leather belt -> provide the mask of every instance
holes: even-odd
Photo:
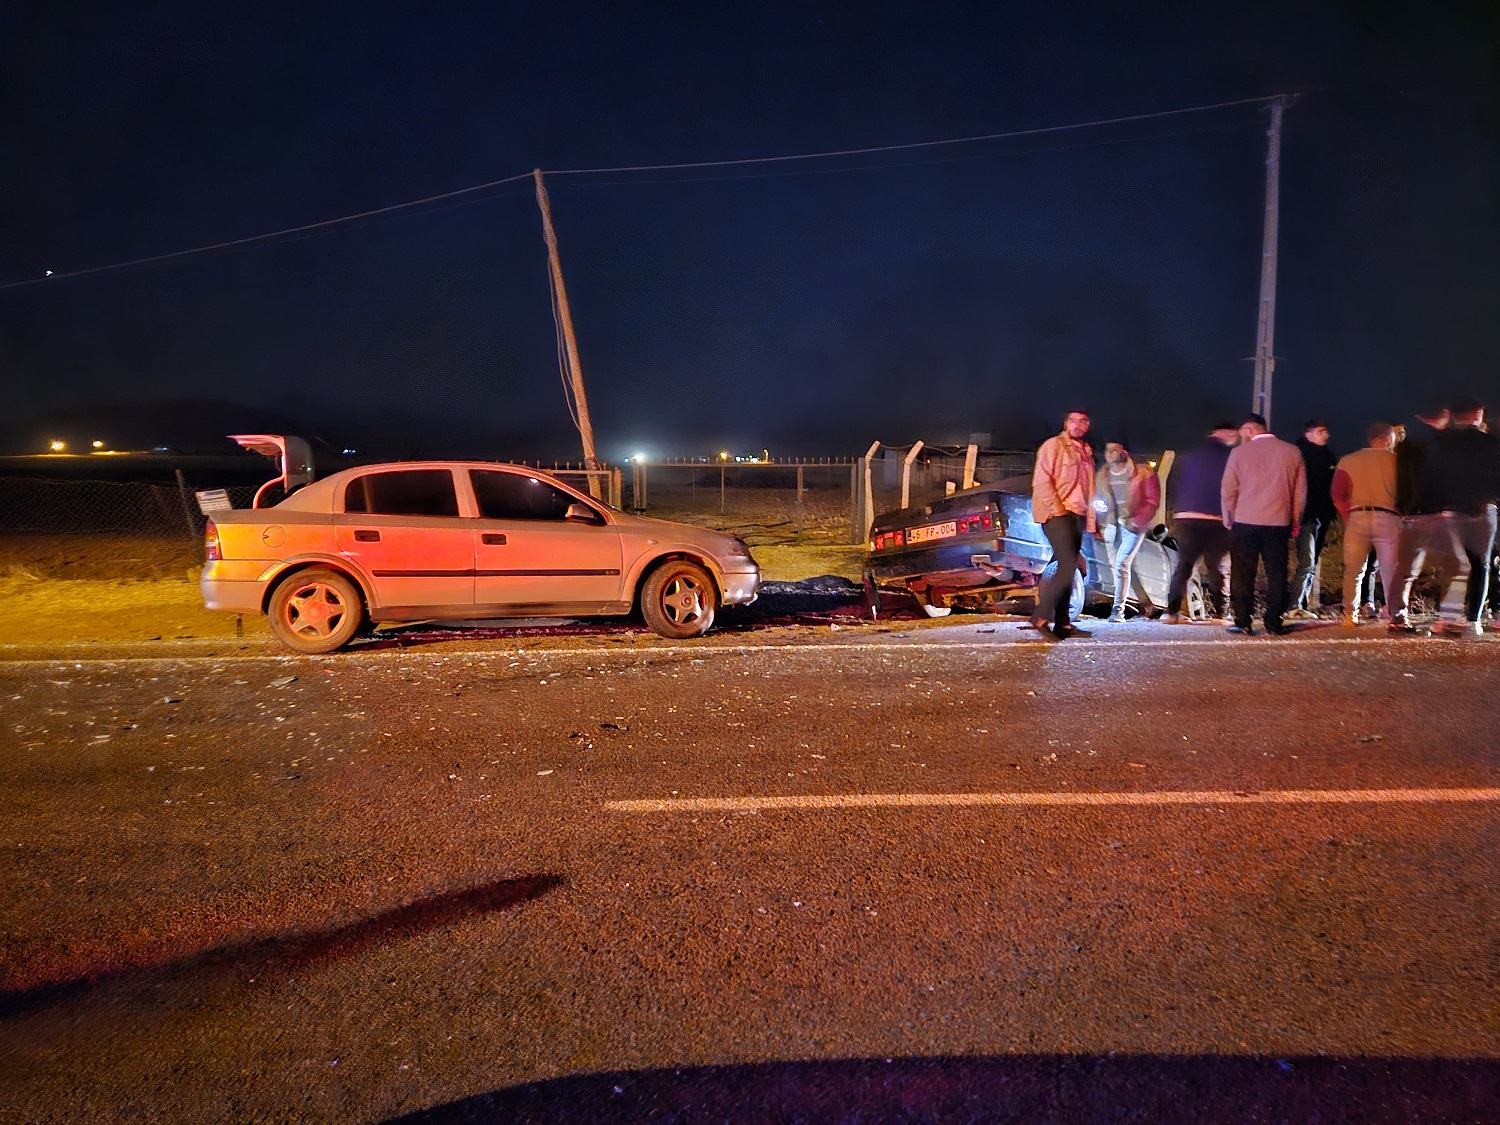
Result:
[[[1389,508],[1373,506],[1351,507],[1350,512],[1383,512],[1388,514],[1399,515],[1399,513]]]

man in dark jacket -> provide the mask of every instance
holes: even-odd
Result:
[[[1328,447],[1329,433],[1326,423],[1319,419],[1309,419],[1304,425],[1304,435],[1295,442],[1304,461],[1307,483],[1307,500],[1302,522],[1296,539],[1297,569],[1291,585],[1292,617],[1315,617],[1319,608],[1315,593],[1318,588],[1319,562],[1336,509],[1333,503],[1331,492],[1337,458]]]
[[[1471,399],[1454,404],[1448,426],[1436,434],[1418,483],[1418,502],[1425,509],[1443,514],[1448,535],[1458,553],[1458,573],[1444,594],[1435,632],[1456,634],[1482,631],[1480,617],[1487,598],[1490,559],[1497,532],[1497,498],[1500,494],[1500,459],[1495,438],[1483,429],[1484,407]],[[1462,617],[1457,599],[1462,596]]]
[[[1164,622],[1178,624],[1188,582],[1199,560],[1203,560],[1207,573],[1205,590],[1210,616],[1222,618],[1224,614],[1224,585],[1223,564],[1229,550],[1229,534],[1222,522],[1221,487],[1225,466],[1232,448],[1238,440],[1237,428],[1232,423],[1223,422],[1214,426],[1202,444],[1179,460],[1170,479],[1174,500],[1174,532],[1178,553],[1177,563],[1170,581]]]

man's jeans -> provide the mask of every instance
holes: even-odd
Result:
[[[1048,519],[1041,525],[1058,565],[1054,573],[1040,585],[1034,618],[1051,621],[1057,629],[1066,629],[1070,623],[1070,595],[1081,552],[1085,522],[1083,516],[1071,513],[1066,513]]]
[[[1450,549],[1457,565],[1454,579],[1443,592],[1440,614],[1445,620],[1458,620],[1461,611],[1463,620],[1471,623],[1478,622],[1487,599],[1490,563],[1497,531],[1497,507],[1491,503],[1481,514],[1444,513],[1446,529],[1451,545]]]
[[[1386,593],[1387,610],[1393,623],[1405,619],[1405,608],[1397,601],[1407,576],[1401,570],[1400,544],[1403,521],[1393,512],[1368,510],[1348,512],[1344,520],[1343,559],[1343,602],[1345,614],[1352,616],[1358,613],[1371,547],[1375,550],[1380,578]]]
[[[1122,524],[1112,524],[1113,535],[1109,545],[1114,571],[1114,586],[1113,609],[1114,613],[1122,613],[1133,587],[1138,605],[1142,611],[1150,610],[1153,604],[1139,576],[1134,573],[1134,561],[1146,537],[1145,533],[1131,530]]]
[[[1282,629],[1282,618],[1287,609],[1288,595],[1287,568],[1290,527],[1286,525],[1235,524],[1230,533],[1231,573],[1231,600],[1235,624],[1245,628],[1250,627],[1253,617],[1257,563],[1264,566],[1267,579],[1267,597],[1263,620],[1268,630],[1274,632]]]
[[[1199,559],[1203,559],[1207,572],[1205,590],[1210,616],[1223,617],[1225,596],[1223,572],[1223,563],[1229,551],[1229,533],[1218,519],[1190,518],[1178,519],[1174,526],[1174,536],[1177,543],[1178,559],[1169,584],[1166,613],[1182,613],[1188,582]]]
[[[1291,585],[1292,608],[1316,610],[1320,607],[1312,602],[1319,587],[1318,576],[1320,559],[1332,520],[1308,516],[1304,516],[1297,539],[1297,569]]]

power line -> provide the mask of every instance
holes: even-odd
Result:
[[[1285,95],[1277,94],[1092,121],[947,139],[851,149],[713,161],[571,169],[547,171],[546,175],[591,175],[690,170],[818,160],[916,150],[1042,135],[1159,119],[1228,108],[1272,103]],[[92,267],[59,273],[48,271],[45,277],[0,284],[0,292],[168,261],[300,235],[324,233],[330,229],[377,216],[385,216],[530,179],[533,173],[524,173],[402,203],[238,239]]]
[[[1136,122],[1245,105],[1271,103],[1284,96],[1278,94],[1150,113],[1125,116],[1079,123],[932,141],[789,155],[701,162],[580,169],[548,170],[547,175],[578,175],[697,169],[763,163],[785,162],[873,154],[1014,138]]]
[[[921,160],[849,165],[841,167],[755,172],[738,175],[674,176],[644,176],[634,179],[598,180],[575,185],[582,188],[667,184],[710,183],[726,183],[750,180],[832,175],[893,170],[963,162],[1115,146],[1258,127],[1256,122],[1239,122],[1232,124],[1154,133],[1150,135],[1066,144],[1046,145],[1006,150],[1001,152],[964,155],[957,154]]]
[[[410,209],[418,206],[447,200],[531,178],[530,172],[415,200],[327,220],[198,247],[61,273],[48,272],[45,278],[0,284],[0,291],[39,285],[50,281],[63,280],[182,258],[312,232],[323,232],[332,227]]]

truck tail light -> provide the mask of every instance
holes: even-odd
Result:
[[[207,561],[218,561],[222,559],[222,553],[218,530],[214,521],[210,519],[205,524],[205,557]]]

